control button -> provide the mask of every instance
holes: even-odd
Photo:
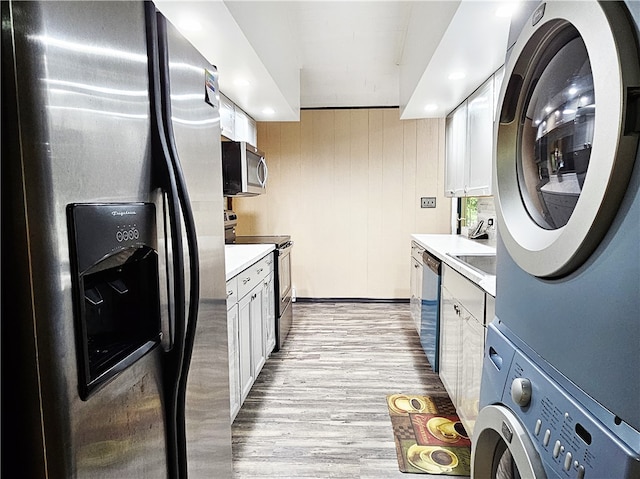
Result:
[[[116,238],[118,242],[124,241],[123,240],[123,235],[121,231],[118,231],[116,234]]]
[[[585,469],[583,465],[579,465],[577,468],[577,479],[583,479],[585,475]]]
[[[511,396],[514,402],[518,405],[522,407],[526,406],[530,403],[531,397],[531,383],[529,379],[525,378],[517,378],[513,380],[511,387]]]
[[[559,440],[557,440],[554,445],[553,452],[553,456],[554,458],[558,458],[559,454],[560,454],[561,444]]]
[[[549,445],[551,433],[549,429],[548,428],[545,432],[543,440],[543,444],[545,447]]]
[[[571,467],[572,463],[572,456],[571,452],[567,452],[564,463],[564,469],[568,471]]]
[[[538,436],[541,430],[541,427],[542,423],[540,419],[539,418],[536,422],[534,432],[536,436]]]

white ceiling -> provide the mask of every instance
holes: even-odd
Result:
[[[403,119],[445,116],[503,64],[507,44],[509,18],[495,16],[498,8],[514,0],[402,1],[227,0],[199,1],[155,0],[156,5],[183,33],[220,72],[220,90],[257,121],[297,121],[300,108],[400,106]],[[199,21],[200,29],[187,29],[182,25],[189,19]],[[450,80],[449,75],[455,72],[465,73],[464,79]],[[431,112],[424,109],[429,103],[437,106]]]

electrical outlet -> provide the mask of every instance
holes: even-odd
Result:
[[[422,197],[421,200],[421,208],[435,208],[436,206],[436,197]]]

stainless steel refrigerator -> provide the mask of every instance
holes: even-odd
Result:
[[[148,2],[26,2],[2,1],[2,474],[6,477],[93,478],[231,477],[231,460],[225,291],[223,207],[217,72]]]

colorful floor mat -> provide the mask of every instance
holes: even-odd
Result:
[[[399,468],[403,472],[466,476],[470,475],[471,443],[456,413],[455,408],[448,397],[444,398],[402,394],[387,395],[387,403],[393,429]]]

